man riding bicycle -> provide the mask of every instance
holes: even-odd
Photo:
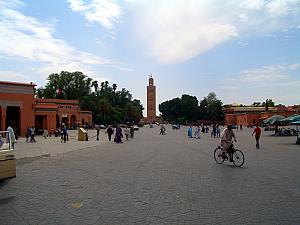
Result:
[[[230,162],[234,161],[233,160],[232,153],[228,151],[232,143],[232,140],[233,138],[236,143],[236,138],[234,133],[232,129],[232,125],[228,125],[227,128],[224,129],[221,135],[221,138],[220,143],[223,148],[223,153],[228,153],[230,157]]]

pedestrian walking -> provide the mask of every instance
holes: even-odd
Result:
[[[207,134],[209,132],[209,128],[210,127],[206,126],[205,131]]]
[[[200,138],[200,136],[201,130],[199,126],[200,125],[197,125],[195,131],[195,138],[201,139]]]
[[[213,135],[215,139],[217,135],[217,128],[215,124],[213,124]]]
[[[61,138],[62,142],[66,143],[67,139],[67,129],[65,125],[63,125],[61,133],[62,134]]]
[[[43,131],[43,137],[46,139],[48,135],[48,131],[49,130],[45,129]]]
[[[17,128],[14,127],[13,129],[15,137],[15,143],[17,143],[18,139],[18,133]]]
[[[51,128],[49,134],[50,138],[54,133],[54,129],[52,128]]]
[[[29,141],[30,136],[31,138],[31,129],[29,126],[26,131],[26,136],[25,134],[26,139],[26,143],[30,142]]]
[[[134,137],[134,127],[132,125],[130,128],[130,133],[132,140]]]
[[[216,134],[217,138],[220,138],[220,128],[218,124],[216,126]]]
[[[97,139],[95,140],[99,141],[100,127],[100,125],[96,125],[97,137]]]
[[[119,124],[118,123],[116,130],[114,141],[119,144],[120,143],[122,143],[123,133],[122,135],[122,130]]]
[[[205,131],[205,127],[202,123],[202,132],[204,135]]]
[[[9,131],[9,136],[7,136],[7,143],[11,143],[12,144],[12,148],[14,148],[14,145],[16,141],[14,131],[12,127],[11,128],[10,123],[7,128],[8,133]]]
[[[111,141],[111,137],[113,133],[113,130],[111,126],[110,125],[107,129],[107,132],[109,141]]]
[[[0,133],[0,149],[2,147],[4,143],[2,139],[2,135]]]
[[[252,135],[252,137],[254,133],[255,135],[256,145],[256,149],[260,149],[260,145],[259,142],[261,134],[261,129],[259,128],[259,124],[257,124],[256,127],[253,132]]]
[[[188,137],[191,138],[192,138],[192,126],[189,126],[188,131]]]
[[[160,129],[160,133],[158,134],[163,135],[167,134],[165,132],[165,128],[163,124],[162,124]]]
[[[127,126],[124,131],[126,140],[127,142],[129,140],[130,132]]]
[[[35,128],[33,125],[31,128],[31,133],[30,131],[31,135],[30,138],[30,142],[36,142],[35,137]]]

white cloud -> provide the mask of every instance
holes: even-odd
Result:
[[[0,25],[0,33],[5,35],[0,35],[0,54],[10,57],[23,59],[53,64],[66,64],[74,62],[85,64],[105,64],[110,62],[110,60],[99,57],[89,53],[78,50],[63,40],[54,38],[53,35],[54,27],[50,24],[41,22],[32,17],[26,16],[12,8],[2,3],[0,6],[0,14],[1,18]]]
[[[283,66],[276,66],[272,65],[270,66],[266,66],[262,68],[256,69],[247,70],[241,71],[239,76],[238,79],[242,82],[277,82],[283,80],[287,80],[288,78],[288,76],[286,74],[286,68]]]
[[[243,0],[245,1],[241,1],[241,7],[248,9],[255,10],[259,10],[263,8],[264,4],[264,0]]]
[[[96,22],[100,24],[105,28],[110,30],[114,28],[114,25],[120,17],[122,13],[121,9],[118,4],[115,3],[111,0],[93,0],[89,3],[84,2],[86,1],[78,0],[66,0],[69,2],[69,6],[71,10],[75,12],[79,12],[82,15],[90,22]]]
[[[249,20],[249,16],[245,13],[241,13],[239,16],[239,17],[242,23],[243,22],[248,22]]]
[[[0,71],[0,80],[3,81],[11,81],[16,82],[14,81],[23,82],[32,82],[32,79],[28,76],[18,72],[14,71]]]
[[[298,1],[282,0],[274,0],[272,1],[271,1],[266,4],[266,8],[271,15],[275,17],[278,16],[284,16],[294,11],[294,7],[293,9],[294,4],[292,4]]]
[[[298,70],[296,69],[300,68],[300,63],[296,64],[291,64],[290,67],[291,70]]]
[[[223,89],[232,88],[234,84],[241,89],[247,89],[255,87],[260,88],[281,87],[296,86],[300,88],[300,81],[292,79],[292,75],[295,70],[299,68],[300,64],[280,64],[278,65],[270,65],[264,66],[260,68],[249,69],[240,71],[238,75],[234,76],[226,80]]]
[[[241,42],[241,41],[237,43],[239,46],[246,46],[250,44],[246,42]]]
[[[95,72],[90,68],[93,66],[106,64],[113,65],[115,63],[108,59],[99,57],[87,52],[81,51],[70,45],[66,41],[59,39],[53,37],[54,28],[53,24],[41,22],[34,18],[25,15],[16,10],[17,7],[24,6],[21,2],[15,0],[9,3],[0,2],[0,33],[4,35],[0,35],[0,54],[1,58],[17,60],[23,60],[40,64],[37,67],[33,68],[31,76],[36,75],[44,79],[50,74],[62,71],[81,71],[88,75],[95,76]],[[22,81],[30,81],[29,77],[17,72],[9,71],[1,71],[0,76],[1,80],[6,80],[6,79]]]
[[[89,66],[81,64],[80,62],[72,62],[68,63],[62,63],[54,64],[56,63],[48,64],[47,65],[37,68],[32,68],[35,70],[40,74],[44,74],[44,75],[45,80],[47,76],[52,73],[58,73],[62,71],[80,71],[87,75],[94,75],[94,72]]]
[[[134,70],[132,68],[124,67],[125,66],[121,66],[120,65],[119,70],[128,72],[132,72]]]
[[[238,35],[236,28],[225,21],[218,21],[214,19],[210,5],[206,5],[202,8],[203,3],[199,1],[192,1],[181,3],[175,2],[172,4],[168,1],[157,4],[151,5],[143,10],[140,15],[140,19],[137,20],[139,24],[138,29],[139,36],[142,38],[143,42],[148,48],[150,55],[159,61],[165,63],[171,63],[185,61],[218,45]]]
[[[293,74],[295,73],[295,67],[300,64],[280,64],[278,65],[269,65],[258,68],[249,69],[245,70],[239,72],[239,74],[227,79],[222,81],[220,85],[219,92],[218,94],[224,97],[224,101],[227,103],[231,103],[233,101],[245,104],[251,104],[255,101],[263,101],[267,98],[273,99],[276,103],[291,104],[295,104],[299,103],[300,93],[299,94],[300,86],[300,80],[293,78]]]
[[[152,1],[140,0],[138,1],[130,1],[127,3],[133,5],[137,14],[134,18],[137,33],[141,40],[141,44],[146,48],[149,55],[163,63],[174,63],[188,60],[213,48],[227,41],[235,39],[238,37],[246,37],[255,35],[264,36],[274,33],[299,27],[300,17],[300,0],[233,0],[229,1],[209,0],[196,1],[198,0],[182,1],[178,0]]]

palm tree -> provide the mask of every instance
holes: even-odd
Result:
[[[117,88],[117,84],[114,83],[112,86],[114,92],[115,92]]]
[[[109,84],[109,82],[107,81],[105,81],[105,89],[107,89]]]
[[[104,82],[101,82],[101,91],[105,90],[104,89]]]
[[[106,116],[110,110],[111,108],[111,104],[106,100],[108,99],[100,99],[98,107],[99,107],[100,111],[103,121],[104,122],[106,122]]]
[[[93,80],[92,85],[94,88],[96,93],[97,93],[98,87],[98,81],[94,81]]]

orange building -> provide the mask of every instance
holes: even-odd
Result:
[[[286,107],[286,106],[279,105],[279,106],[272,107],[268,107],[268,111],[267,112],[265,107],[242,106],[226,106],[223,108],[224,114],[225,112],[224,123],[225,125],[229,124],[238,125],[249,126],[254,125],[258,123],[261,123],[261,121],[274,115],[281,115],[286,117],[289,116],[296,114],[298,108],[290,106]]]
[[[49,130],[59,128],[63,122],[69,128],[76,128],[88,124],[92,124],[92,111],[81,111],[77,100],[46,99],[34,98],[34,89],[35,85],[31,83],[29,84],[25,83],[7,82],[0,81],[0,126],[1,130],[5,130],[10,122],[12,126],[17,129],[20,135],[24,136],[26,132],[27,127],[34,126],[38,129],[45,129]]]

